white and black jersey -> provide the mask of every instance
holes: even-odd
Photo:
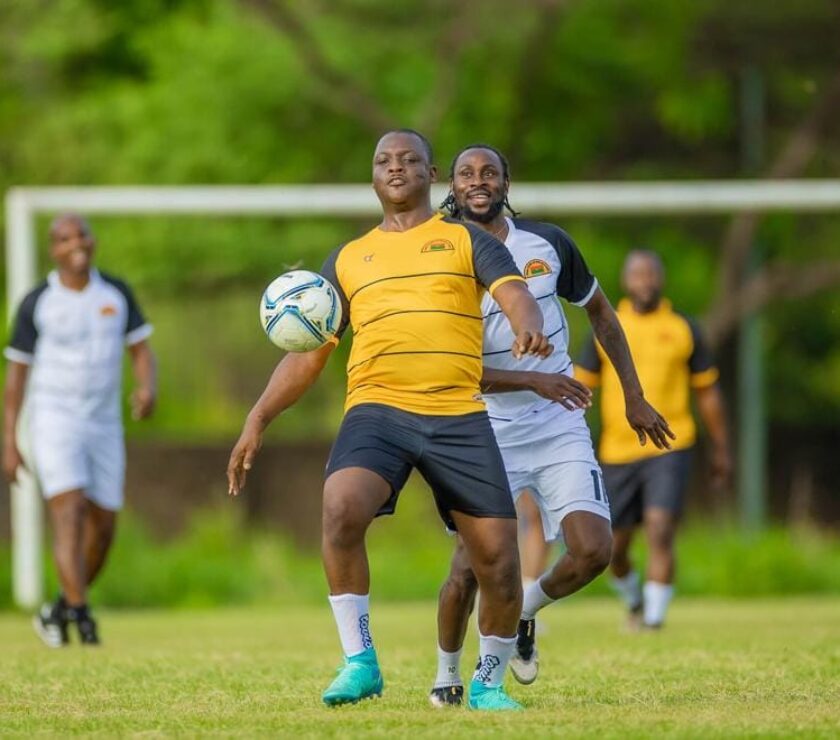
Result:
[[[131,291],[124,282],[93,269],[87,286],[79,292],[62,285],[57,272],[50,273],[47,279],[26,295],[19,308],[10,341],[4,353],[8,360],[32,366],[28,389],[28,398],[33,410],[102,422],[119,422],[121,415],[120,392],[124,348],[144,340],[152,333],[152,328],[145,320]]]
[[[511,352],[515,336],[506,317],[490,295],[485,295],[482,306],[484,320],[483,365],[488,368],[573,375],[573,365],[568,352],[569,336],[567,321],[558,297],[582,307],[593,297],[598,285],[574,242],[566,232],[554,225],[519,219],[507,218],[508,232],[505,243],[543,312],[544,332],[554,346],[554,351],[546,360],[530,355],[516,361]],[[524,445],[566,430],[570,431],[585,425],[582,410],[571,411],[530,391],[485,394],[484,398],[500,448]]]

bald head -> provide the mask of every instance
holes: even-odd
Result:
[[[54,218],[50,225],[49,232],[50,241],[54,241],[57,235],[64,232],[69,228],[72,229],[81,235],[88,238],[92,238],[93,234],[88,221],[80,215],[73,213],[63,213]]]
[[[647,313],[656,309],[660,301],[664,284],[665,272],[661,257],[655,251],[639,249],[631,251],[625,260],[622,271],[622,287],[633,304],[635,310],[640,313]]]

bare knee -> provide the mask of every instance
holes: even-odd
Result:
[[[672,549],[675,535],[675,525],[671,520],[657,519],[646,523],[646,535],[649,547],[656,550],[663,551],[669,551]]]
[[[580,576],[588,580],[592,580],[603,572],[611,562],[612,554],[612,543],[610,538],[604,538],[586,543],[572,554]]]
[[[485,554],[480,564],[476,563],[476,578],[483,591],[493,591],[497,598],[507,601],[512,601],[521,597],[521,577],[518,553],[517,548],[499,548]]]
[[[342,549],[352,547],[363,540],[369,522],[361,522],[358,515],[349,498],[338,495],[329,496],[325,494],[323,510],[323,522],[322,533],[324,545],[335,548]]]
[[[446,596],[462,604],[472,604],[478,589],[478,581],[474,572],[467,562],[454,559],[448,577],[442,588],[442,595],[444,591]]]

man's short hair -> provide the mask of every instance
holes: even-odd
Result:
[[[380,139],[390,134],[406,134],[411,135],[420,140],[425,154],[430,165],[434,163],[434,157],[432,145],[428,139],[422,134],[416,130],[409,128],[399,128],[385,132]]]

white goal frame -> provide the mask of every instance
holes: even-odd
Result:
[[[36,281],[38,272],[35,220],[39,214],[73,211],[88,215],[124,215],[199,214],[214,216],[257,215],[277,217],[332,216],[376,217],[381,211],[370,185],[283,185],[275,186],[73,187],[22,187],[10,189],[6,195],[6,255],[8,316],[11,321],[20,300]],[[775,211],[820,212],[840,211],[840,179],[823,180],[743,180],[625,183],[516,183],[511,188],[514,202],[527,213],[542,215],[648,216],[653,215],[720,214]],[[13,593],[15,603],[22,608],[35,608],[43,599],[43,505],[33,475],[23,472],[11,490]],[[445,196],[445,186],[435,185],[432,203],[438,203]]]

